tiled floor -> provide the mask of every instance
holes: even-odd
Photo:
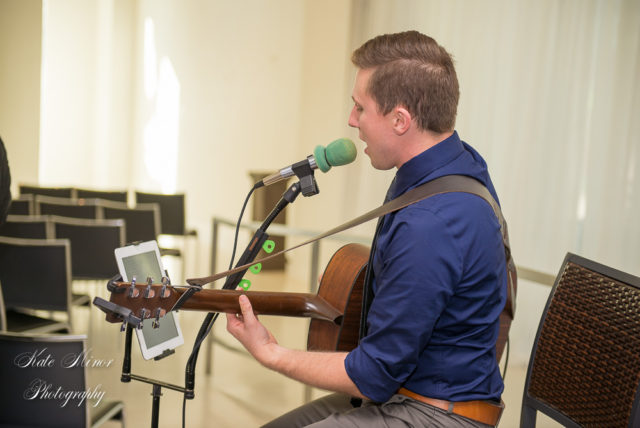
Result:
[[[315,398],[325,393],[318,390],[306,390],[304,386],[263,368],[246,354],[236,352],[220,345],[214,345],[212,357],[204,348],[199,355],[196,376],[195,399],[186,402],[186,427],[255,427],[304,402],[306,393]],[[88,334],[88,345],[93,358],[114,361],[110,368],[94,368],[89,371],[89,386],[100,384],[108,399],[120,399],[126,402],[126,418],[128,427],[149,426],[151,422],[152,398],[152,386],[141,382],[121,383],[120,376],[124,344],[124,334],[119,332],[119,326],[105,322],[103,313],[93,308],[74,308],[76,333]],[[160,361],[143,361],[134,338],[132,373],[183,386],[185,365],[197,331],[205,313],[182,311],[180,315],[185,342],[175,354]],[[504,397],[506,408],[500,426],[509,428],[519,426],[520,404],[526,370],[525,366],[509,366]],[[263,316],[262,320],[271,329],[282,344],[292,347],[304,348],[308,323],[305,319]],[[160,427],[180,427],[183,401],[181,394],[164,388],[160,404]],[[300,291],[289,277],[282,273],[261,272],[261,280],[265,289],[287,291]],[[236,347],[234,340],[225,330],[226,320],[222,316],[214,327],[214,334],[220,342]],[[107,298],[105,282],[74,284],[77,289]],[[560,426],[539,415],[538,427]],[[212,373],[206,374],[207,358],[212,362]],[[119,426],[113,422],[106,426]]]

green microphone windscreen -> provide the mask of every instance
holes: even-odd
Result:
[[[332,166],[339,166],[348,164],[354,161],[357,155],[357,151],[354,143],[349,139],[345,138],[341,138],[330,143],[326,148],[319,145],[314,149],[314,156],[317,166],[322,172],[326,172],[330,170]]]

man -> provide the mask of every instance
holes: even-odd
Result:
[[[376,238],[370,267],[373,296],[366,322],[367,332],[353,351],[320,353],[291,350],[280,346],[272,335],[257,319],[246,296],[240,297],[241,315],[228,315],[228,329],[262,365],[309,385],[337,392],[300,408],[272,422],[268,426],[354,427],[358,426],[385,427],[415,426],[480,427],[498,423],[482,417],[474,419],[460,415],[460,407],[475,406],[481,413],[496,407],[504,387],[494,352],[499,328],[499,315],[506,301],[506,274],[505,255],[499,223],[489,204],[477,196],[464,193],[445,193],[428,198],[385,216]],[[382,170],[397,168],[397,174],[387,194],[387,199],[392,199],[421,184],[445,175],[462,174],[478,179],[497,198],[484,161],[474,149],[460,140],[454,128],[459,92],[453,61],[447,52],[431,38],[414,31],[375,37],[353,53],[352,61],[358,68],[352,97],[354,102],[348,124],[358,129],[373,167]],[[351,396],[363,399],[362,406],[353,406]]]

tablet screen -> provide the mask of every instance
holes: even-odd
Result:
[[[156,254],[154,251],[148,251],[122,258],[123,267],[126,274],[127,278],[123,275],[123,279],[128,282],[130,278],[135,278],[138,283],[146,281],[149,276],[154,280],[154,283],[160,283],[163,276],[162,269],[158,262]]]
[[[135,278],[137,283],[146,283],[148,277],[152,278],[154,283],[160,283],[162,279],[164,270],[156,240],[115,249],[116,259],[120,273],[124,281],[129,281]],[[174,312],[168,312],[160,321],[158,328],[153,328],[151,319],[144,320],[142,329],[135,329],[144,359],[151,359],[184,343],[177,316]]]

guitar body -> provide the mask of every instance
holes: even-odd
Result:
[[[344,315],[340,325],[332,322],[318,319],[311,319],[307,345],[307,349],[311,351],[350,351],[358,345],[362,300],[362,296],[365,273],[369,255],[369,248],[359,244],[346,244],[333,255],[325,270],[317,293]]]

